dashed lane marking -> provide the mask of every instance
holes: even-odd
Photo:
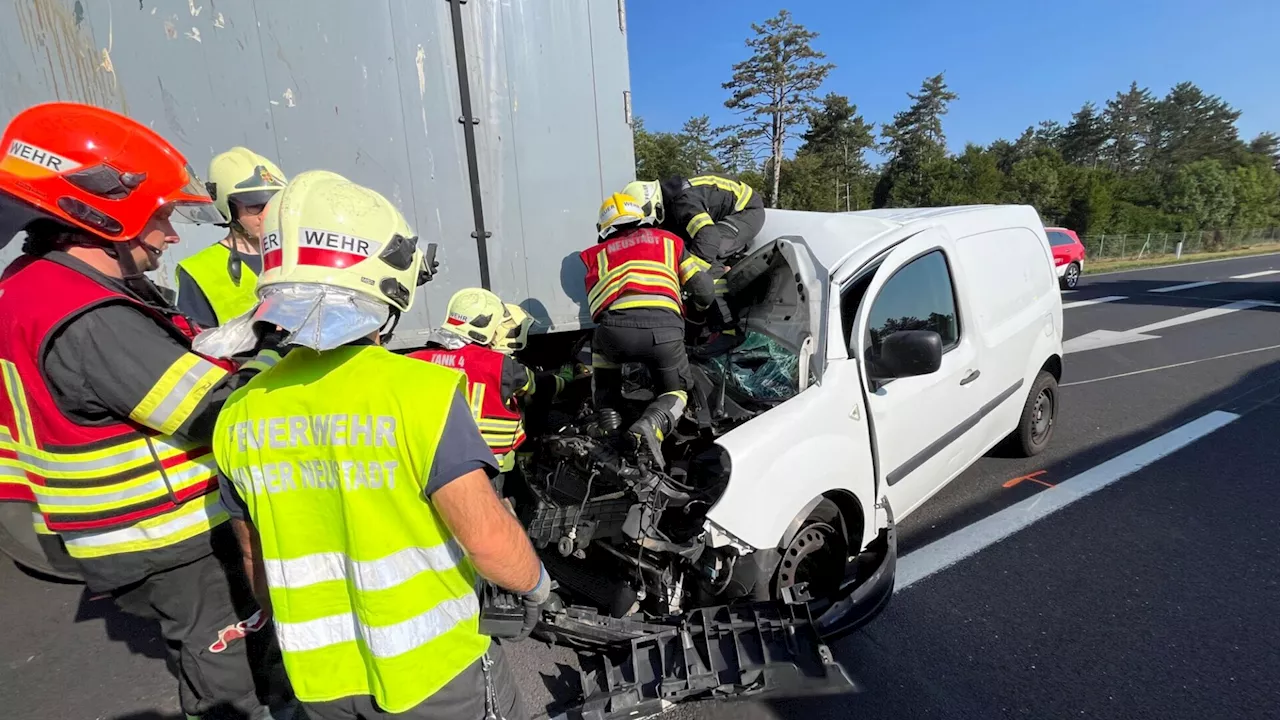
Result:
[[[1092,305],[1112,302],[1127,299],[1127,296],[1107,296],[1103,297],[1083,300],[1063,304],[1063,310],[1084,307]]]
[[[904,556],[898,560],[894,591],[900,591],[983,550],[993,544],[1155,462],[1238,419],[1241,415],[1223,411],[1214,411],[1151,440],[1120,455],[1006,508]]]
[[[1250,279],[1267,276],[1275,274],[1280,274],[1280,270],[1268,270],[1264,271],[1256,272],[1234,276],[1229,279],[1236,280],[1241,280]]]
[[[1147,292],[1156,293],[1164,293],[1175,292],[1190,289],[1220,284],[1221,281],[1199,281],[1194,282],[1152,289]]]

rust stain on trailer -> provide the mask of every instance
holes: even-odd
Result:
[[[24,44],[38,66],[43,58],[47,77],[56,98],[60,100],[80,102],[126,112],[128,108],[123,92],[116,81],[108,53],[101,53],[95,48],[90,32],[81,29],[83,6],[80,16],[59,0],[27,0],[16,4],[16,13]]]

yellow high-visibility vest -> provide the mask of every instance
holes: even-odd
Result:
[[[463,373],[370,346],[346,347],[320,353],[299,347],[232,395],[218,418],[213,445],[220,470],[233,482],[259,533],[278,640],[293,689],[302,702],[318,702],[371,694],[382,709],[395,713],[414,708],[479,659],[488,648],[489,638],[478,633],[479,608],[475,570],[423,492],[452,401],[467,386]]]
[[[238,285],[228,272],[228,261],[230,257],[230,249],[221,243],[216,243],[178,263],[178,267],[187,273],[201,289],[213,310],[220,325],[248,311],[257,302],[256,289],[258,279],[253,269],[245,263],[241,263],[241,277]]]

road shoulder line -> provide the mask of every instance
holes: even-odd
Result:
[[[1223,411],[1213,411],[1068,479],[904,556],[898,562],[894,591],[900,591],[979,552],[1069,505],[1163,458],[1238,419],[1241,415]]]

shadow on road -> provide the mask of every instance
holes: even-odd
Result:
[[[1160,289],[1201,281],[1197,279],[1177,280],[1117,280],[1096,281],[1082,286],[1076,291],[1062,297],[1064,305],[1102,297],[1121,296],[1125,299],[1104,303],[1109,306],[1144,305],[1175,308],[1204,309],[1239,300],[1252,300],[1275,301],[1280,300],[1280,282],[1216,281],[1212,284],[1171,292],[1152,292]],[[1276,311],[1280,308],[1261,307],[1253,309],[1260,311]]]
[[[112,641],[124,643],[133,653],[155,659],[161,659],[170,662],[158,622],[137,617],[121,611],[110,596],[94,594],[86,588],[81,596],[75,617],[75,623],[102,620],[107,636]],[[170,667],[170,672],[176,672],[175,668]]]

